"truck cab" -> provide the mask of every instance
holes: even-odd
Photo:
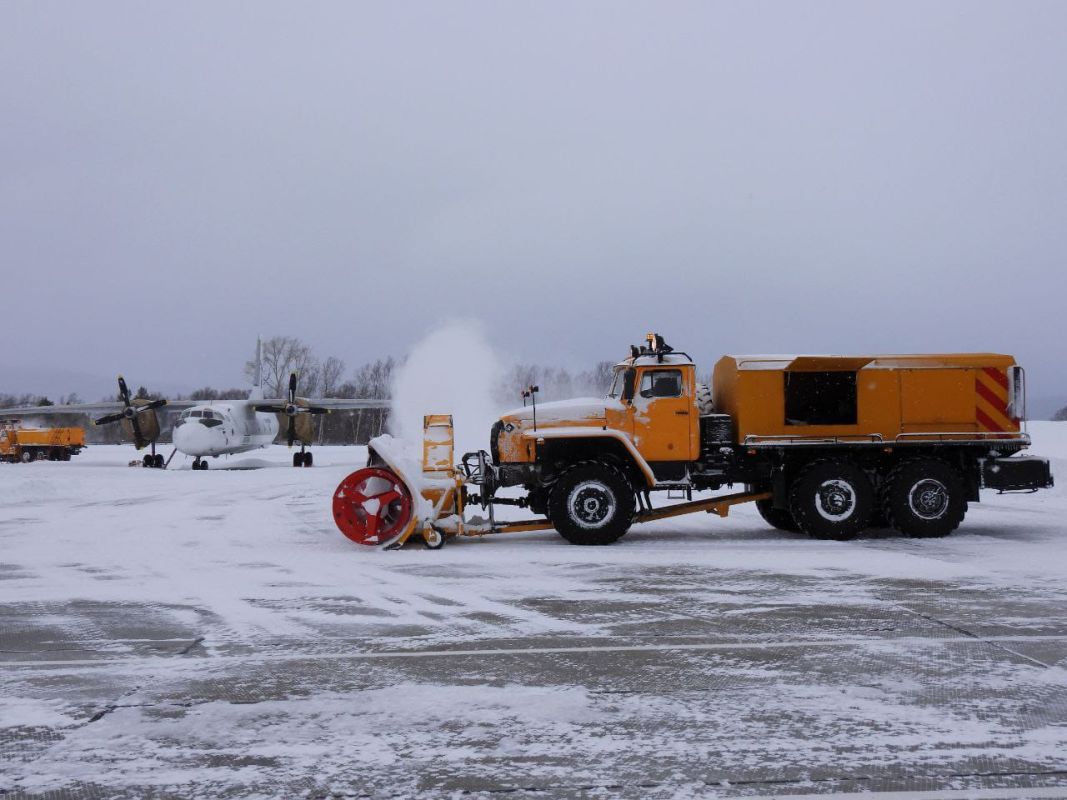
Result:
[[[617,366],[609,398],[617,398],[619,402],[608,415],[609,426],[622,432],[631,439],[636,449],[657,474],[677,472],[678,466],[696,459],[699,453],[699,413],[696,401],[695,365],[687,355],[658,351],[647,353],[639,352]]]
[[[616,365],[612,384],[605,398],[584,398],[559,402],[536,403],[536,386],[526,393],[531,400],[525,407],[505,413],[492,429],[490,447],[493,462],[499,467],[502,485],[524,484],[541,486],[578,461],[592,459],[610,462],[626,473],[634,485],[647,487],[685,480],[689,464],[698,458],[700,449],[700,424],[694,361],[686,354],[673,351],[658,335],[649,334],[647,346],[631,348],[631,356]]]

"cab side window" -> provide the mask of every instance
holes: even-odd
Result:
[[[660,370],[648,370],[643,373],[638,394],[643,398],[659,398],[680,397],[682,393],[682,374],[680,370],[674,369],[664,369]]]

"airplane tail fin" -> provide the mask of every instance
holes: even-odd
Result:
[[[261,338],[257,336],[254,383],[249,394],[249,400],[258,400],[264,398],[262,383],[262,347]]]

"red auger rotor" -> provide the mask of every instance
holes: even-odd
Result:
[[[333,497],[333,514],[337,526],[346,537],[360,544],[379,546],[387,546],[400,537],[407,528],[413,514],[413,504],[411,494],[401,479],[392,471],[383,467],[366,467],[351,473],[338,486]]]

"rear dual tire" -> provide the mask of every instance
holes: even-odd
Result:
[[[818,460],[805,467],[794,482],[790,494],[790,511],[800,530],[816,539],[843,541],[852,539],[869,526],[875,507],[875,493],[866,473],[855,464],[842,460]]]
[[[756,501],[756,507],[759,514],[768,524],[777,529],[788,532],[797,532],[800,530],[798,525],[790,510],[775,508],[771,499]]]
[[[884,482],[881,494],[881,510],[888,524],[905,535],[915,538],[937,538],[949,535],[961,524],[968,507],[964,481],[959,471],[945,462],[930,458],[919,458],[903,462],[891,471]]]
[[[966,487],[960,471],[945,462],[931,458],[915,458],[899,464],[886,477],[876,498],[870,479],[859,466],[845,460],[822,460],[813,462],[803,469],[792,485],[789,512],[773,508],[769,500],[760,501],[757,506],[762,516],[774,527],[787,531],[790,517],[798,529],[814,538],[843,541],[853,539],[866,528],[886,526],[912,538],[931,538],[947,536],[959,526],[967,510]]]

